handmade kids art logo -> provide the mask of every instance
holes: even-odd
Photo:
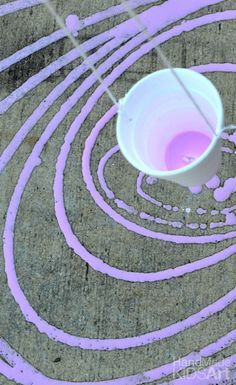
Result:
[[[196,379],[201,380],[212,380],[219,382],[224,381],[228,381],[232,379],[232,375],[231,370],[232,370],[230,360],[224,360],[224,367],[219,367],[212,359],[208,358],[202,358],[198,360],[188,359],[184,359],[180,358],[179,360],[175,361],[173,371],[173,378],[175,379],[182,378],[194,380]],[[183,368],[182,370],[179,368]]]

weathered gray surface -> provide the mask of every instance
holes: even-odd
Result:
[[[85,263],[68,248],[58,227],[54,212],[52,190],[56,158],[68,128],[86,99],[87,95],[62,123],[42,153],[43,164],[36,169],[24,194],[16,224],[15,241],[16,268],[19,281],[28,299],[40,316],[50,323],[72,334],[95,338],[116,338],[140,335],[174,323],[198,311],[230,291],[235,285],[235,256],[215,266],[181,278],[163,282],[138,284],[119,281],[100,274],[87,267]],[[54,342],[38,332],[35,327],[25,321],[8,288],[4,271],[4,259],[0,255],[0,335],[29,362],[47,376],[63,380],[78,381],[91,381],[109,379],[142,372],[171,361],[215,341],[233,328],[233,316],[236,309],[233,305],[199,325],[169,339],[140,348],[113,352],[85,351]],[[83,126],[72,147],[65,175],[65,201],[69,219],[76,234],[86,248],[113,266],[130,271],[155,271],[179,265],[202,258],[233,243],[230,239],[219,244],[193,245],[183,246],[142,237],[128,231],[115,223],[96,206],[81,179],[81,153],[84,141],[94,124],[110,104],[105,95]],[[186,66],[214,62],[236,62],[236,29],[234,21],[212,24],[174,38],[163,46],[174,66]],[[2,58],[7,57],[18,49],[57,29],[42,5],[10,15],[0,21],[0,29]],[[0,210],[2,230],[9,200],[23,165],[50,118],[58,111],[62,103],[80,83],[80,80],[64,94],[29,134],[1,176]],[[40,85],[10,109],[0,120],[0,142],[1,152],[29,115],[49,92],[80,61],[76,61]],[[24,81],[55,58],[69,50],[71,46],[68,41],[63,40],[11,68],[0,74],[1,87],[0,92],[1,98],[5,97]],[[114,165],[110,162],[105,172],[108,184],[119,198],[152,215],[158,215],[159,209],[137,197],[135,189],[136,173],[119,154],[114,157]],[[156,185],[148,187],[150,194],[161,200],[166,196],[171,204],[181,207],[199,207],[216,208],[211,192],[205,189],[200,196],[192,196],[186,189],[162,182],[159,190]],[[159,63],[154,54],[149,54],[132,66],[116,83],[113,89],[119,98],[143,75],[156,69]],[[226,115],[226,123],[236,122],[235,101],[236,78],[234,74],[213,73],[209,76],[219,89],[224,100]],[[119,2],[107,0],[95,0],[65,1],[54,2],[62,15],[77,13],[80,19]],[[97,162],[107,149],[116,144],[115,131],[115,119],[99,138],[99,145],[94,153],[92,169],[95,174]],[[82,31],[80,38],[84,40],[122,21],[123,17],[119,16]],[[234,175],[235,162],[225,154],[221,173],[225,177]],[[220,10],[236,8],[234,1],[225,1],[199,14]],[[192,214],[186,215],[180,211],[175,218],[191,223],[198,219]],[[217,361],[235,352],[235,345],[213,358]],[[167,228],[151,224],[144,224],[147,228],[163,231]],[[11,383],[0,376],[0,385],[7,385]],[[137,217],[131,219],[142,225],[142,220]],[[192,235],[192,230],[185,229],[182,233]],[[235,195],[226,204],[235,203]],[[129,219],[123,210],[117,210]],[[61,362],[54,362],[60,356]],[[217,206],[223,209],[224,203]],[[166,218],[171,219],[167,211]]]

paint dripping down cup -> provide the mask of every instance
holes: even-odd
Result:
[[[119,107],[117,123],[117,138],[120,149],[126,159],[137,169],[148,175],[175,182],[181,185],[191,187],[206,183],[216,174],[221,162],[221,134],[223,126],[224,113],[221,98],[215,86],[204,76],[192,70],[177,68],[175,70],[187,89],[191,94],[210,124],[211,128],[177,81],[169,69],[160,70],[145,77],[136,83],[119,103]]]

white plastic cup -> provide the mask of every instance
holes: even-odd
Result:
[[[175,70],[182,81],[194,98],[214,130],[214,133],[174,77],[169,69],[160,70],[145,77],[135,84],[120,102],[117,123],[117,138],[120,149],[127,160],[137,169],[149,175],[174,182],[184,186],[192,187],[205,183],[215,175],[221,163],[221,134],[223,126],[224,113],[221,98],[215,86],[204,76],[192,70],[177,68]],[[176,169],[167,169],[165,158],[169,143],[175,138],[189,130],[200,135],[208,135],[210,144],[202,154],[186,166]]]

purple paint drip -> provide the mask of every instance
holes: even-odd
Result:
[[[149,175],[146,179],[146,183],[150,185],[152,185],[156,183],[157,182],[157,178],[150,176]]]
[[[235,178],[230,178],[226,180],[223,187],[219,187],[219,188],[215,190],[214,195],[215,200],[219,202],[222,202],[228,199],[232,194],[236,192],[236,178],[234,177]]]
[[[218,176],[215,176],[207,182],[206,185],[209,189],[217,189],[215,188],[219,187],[220,183],[220,180]]]
[[[150,202],[159,207],[162,207],[162,203],[151,197],[143,191],[142,187],[142,183],[143,181],[144,175],[143,173],[139,173],[137,180],[137,184],[136,182],[137,188],[137,193],[146,200]]]

